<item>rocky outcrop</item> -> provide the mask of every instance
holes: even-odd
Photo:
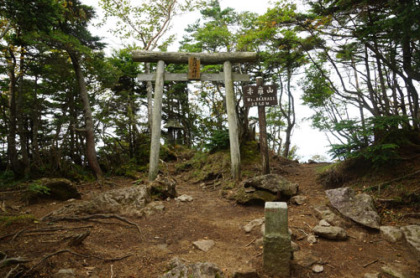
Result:
[[[176,184],[178,183],[172,178],[161,175],[158,175],[158,176],[154,181],[150,182],[149,187],[150,187],[150,191],[153,197],[159,199],[164,200],[168,198],[173,198],[177,197]]]
[[[267,202],[282,200],[282,201],[289,200],[293,196],[295,196],[298,192],[298,185],[289,181],[281,176],[273,174],[269,174],[251,178],[243,182],[240,187],[232,197],[240,204],[248,205],[257,204],[263,204]]]
[[[93,214],[102,213],[118,213],[123,215],[136,216],[141,216],[145,213],[143,210],[151,200],[150,192],[145,184],[131,187],[111,190],[100,194],[91,200],[67,205],[53,212],[52,216]]]
[[[341,214],[349,218],[355,222],[373,229],[379,229],[380,225],[380,217],[378,214],[374,205],[372,197],[369,195],[364,193],[356,195],[353,189],[346,187],[344,188],[332,189],[325,192],[332,206],[338,210]]]
[[[64,201],[71,199],[80,199],[81,196],[77,189],[71,181],[67,179],[61,178],[43,178],[33,182],[29,187],[29,190],[24,198],[30,203],[34,203],[41,199],[50,199]]]

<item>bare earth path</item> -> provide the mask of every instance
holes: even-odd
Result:
[[[262,235],[259,226],[250,233],[244,233],[243,226],[253,219],[264,217],[263,207],[240,207],[234,202],[221,197],[220,188],[209,187],[205,189],[185,179],[185,175],[174,176],[178,183],[177,190],[179,195],[186,194],[193,197],[193,202],[163,201],[165,209],[146,217],[126,217],[131,221],[136,223],[140,228],[140,233],[125,223],[111,220],[103,220],[85,223],[63,222],[51,224],[35,223],[27,227],[13,225],[4,229],[0,235],[16,232],[23,228],[31,229],[44,228],[58,225],[66,228],[60,232],[30,233],[17,237],[12,241],[10,237],[0,240],[0,250],[11,256],[20,256],[30,258],[37,262],[44,256],[68,248],[62,238],[78,233],[71,228],[89,225],[90,234],[81,247],[69,248],[75,253],[104,258],[117,258],[127,255],[131,255],[123,260],[107,261],[91,257],[83,257],[68,253],[58,254],[47,259],[36,268],[40,277],[50,277],[60,269],[74,268],[77,277],[157,277],[165,272],[169,261],[175,256],[192,263],[199,262],[210,262],[215,264],[230,277],[236,272],[257,271],[262,278],[262,245],[256,244]],[[306,267],[301,264],[295,264],[291,277],[363,277],[364,273],[380,272],[381,267],[388,265],[396,265],[405,270],[407,277],[420,277],[419,263],[405,242],[389,243],[381,238],[378,232],[368,230],[356,225],[347,228],[349,239],[341,242],[322,239],[311,245],[305,238],[318,222],[312,207],[326,204],[325,192],[315,180],[317,164],[307,165],[291,165],[282,169],[282,173],[290,180],[299,183],[300,193],[308,197],[305,204],[298,206],[289,203],[289,226],[293,233],[293,240],[300,246],[299,257],[305,261],[316,261],[324,266],[324,271],[319,274],[313,273],[311,267]],[[66,203],[52,202],[21,208],[39,218]],[[214,240],[215,244],[207,253],[194,247],[192,242],[204,239]],[[87,185],[81,188],[83,199],[88,199],[102,189]],[[131,180],[117,179],[118,187],[131,186]]]

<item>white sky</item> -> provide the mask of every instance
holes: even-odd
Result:
[[[309,108],[302,105],[300,98],[301,93],[296,85],[295,97],[297,124],[294,130],[292,138],[292,145],[298,146],[297,152],[301,162],[306,161],[315,155],[320,155],[328,157],[327,153],[329,144],[326,135],[310,127],[310,122],[302,120],[312,114]],[[250,11],[262,14],[266,12],[267,8],[271,6],[271,0],[220,0],[220,4],[222,9],[229,7],[234,8],[237,12]],[[118,49],[124,47],[124,42],[106,31],[113,26],[114,22],[110,22],[100,29],[91,26],[91,31],[95,34],[104,38],[104,40],[108,45],[107,54],[112,53],[112,49]],[[200,16],[199,11],[194,12],[175,17],[172,32],[177,34],[177,40],[182,39],[184,31],[188,24],[194,23]],[[98,0],[80,0],[85,4],[95,7],[97,10],[98,22],[102,13],[98,6]],[[177,43],[168,50],[173,51],[177,51]],[[256,108],[252,108],[251,112],[257,114]]]

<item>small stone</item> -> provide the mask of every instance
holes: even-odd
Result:
[[[302,250],[298,251],[293,253],[293,262],[298,265],[305,268],[310,267],[314,264],[319,262],[321,260],[320,259],[316,257],[310,252]]]
[[[250,233],[254,228],[263,224],[264,222],[264,218],[257,218],[259,219],[255,219],[251,221],[243,227],[243,228],[246,233]]]
[[[53,275],[53,278],[72,278],[76,277],[75,270],[73,269],[60,269],[57,273]]]
[[[324,267],[322,265],[316,264],[312,266],[312,271],[315,273],[320,273],[324,271]]]
[[[400,228],[392,226],[381,226],[380,229],[380,233],[384,239],[390,242],[396,242],[402,239],[403,238],[403,234]]]
[[[201,240],[193,242],[193,245],[197,248],[202,251],[207,252],[215,245],[215,242],[212,240]]]
[[[364,278],[380,278],[380,273],[378,272],[374,272],[376,273],[365,273],[363,277]]]
[[[304,204],[307,198],[306,196],[300,195],[295,195],[297,196],[293,196],[290,200],[291,203],[293,204],[300,205]]]
[[[325,220],[323,219],[319,222],[319,226],[328,227],[330,227],[332,225]]]
[[[404,275],[401,270],[400,270],[393,266],[389,265],[386,265],[382,267],[381,266],[381,270],[385,273],[391,276],[391,277],[398,278],[408,278],[408,276]]]
[[[189,202],[193,201],[193,197],[188,195],[182,194],[184,195],[178,196],[180,197],[175,198],[175,200],[183,202]]]
[[[339,227],[332,226],[328,227],[318,225],[313,228],[313,232],[317,235],[324,238],[336,240],[344,240],[347,238],[347,234],[345,230],[343,228]]]
[[[313,244],[317,242],[316,236],[312,234],[307,236],[307,241],[311,244]]]

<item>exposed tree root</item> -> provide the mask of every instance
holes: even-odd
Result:
[[[28,230],[27,228],[21,230],[15,233],[7,234],[1,237],[0,236],[0,240],[2,240],[8,237],[12,237],[11,241],[14,241],[15,239],[23,234],[28,233],[34,233],[47,232],[51,232],[65,230],[73,230],[84,229],[93,228],[93,226],[89,225],[90,226],[72,227],[53,227],[41,229]]]
[[[87,221],[95,219],[108,219],[113,218],[121,221],[128,224],[136,227],[140,234],[141,231],[140,228],[137,224],[126,219],[118,215],[112,214],[93,214],[95,215],[81,216],[77,217],[67,216],[60,216],[54,217],[50,216],[44,217],[45,219],[46,220],[54,222],[61,221]]]
[[[103,258],[98,256],[92,255],[88,255],[80,254],[68,249],[63,249],[47,255],[45,256],[37,263],[24,273],[23,276],[24,277],[32,272],[40,265],[46,260],[51,257],[64,253],[69,253],[76,256],[84,258],[93,258],[104,261],[105,262],[112,262],[122,260],[126,258],[131,256],[133,254],[129,254],[122,257],[112,258]]]

